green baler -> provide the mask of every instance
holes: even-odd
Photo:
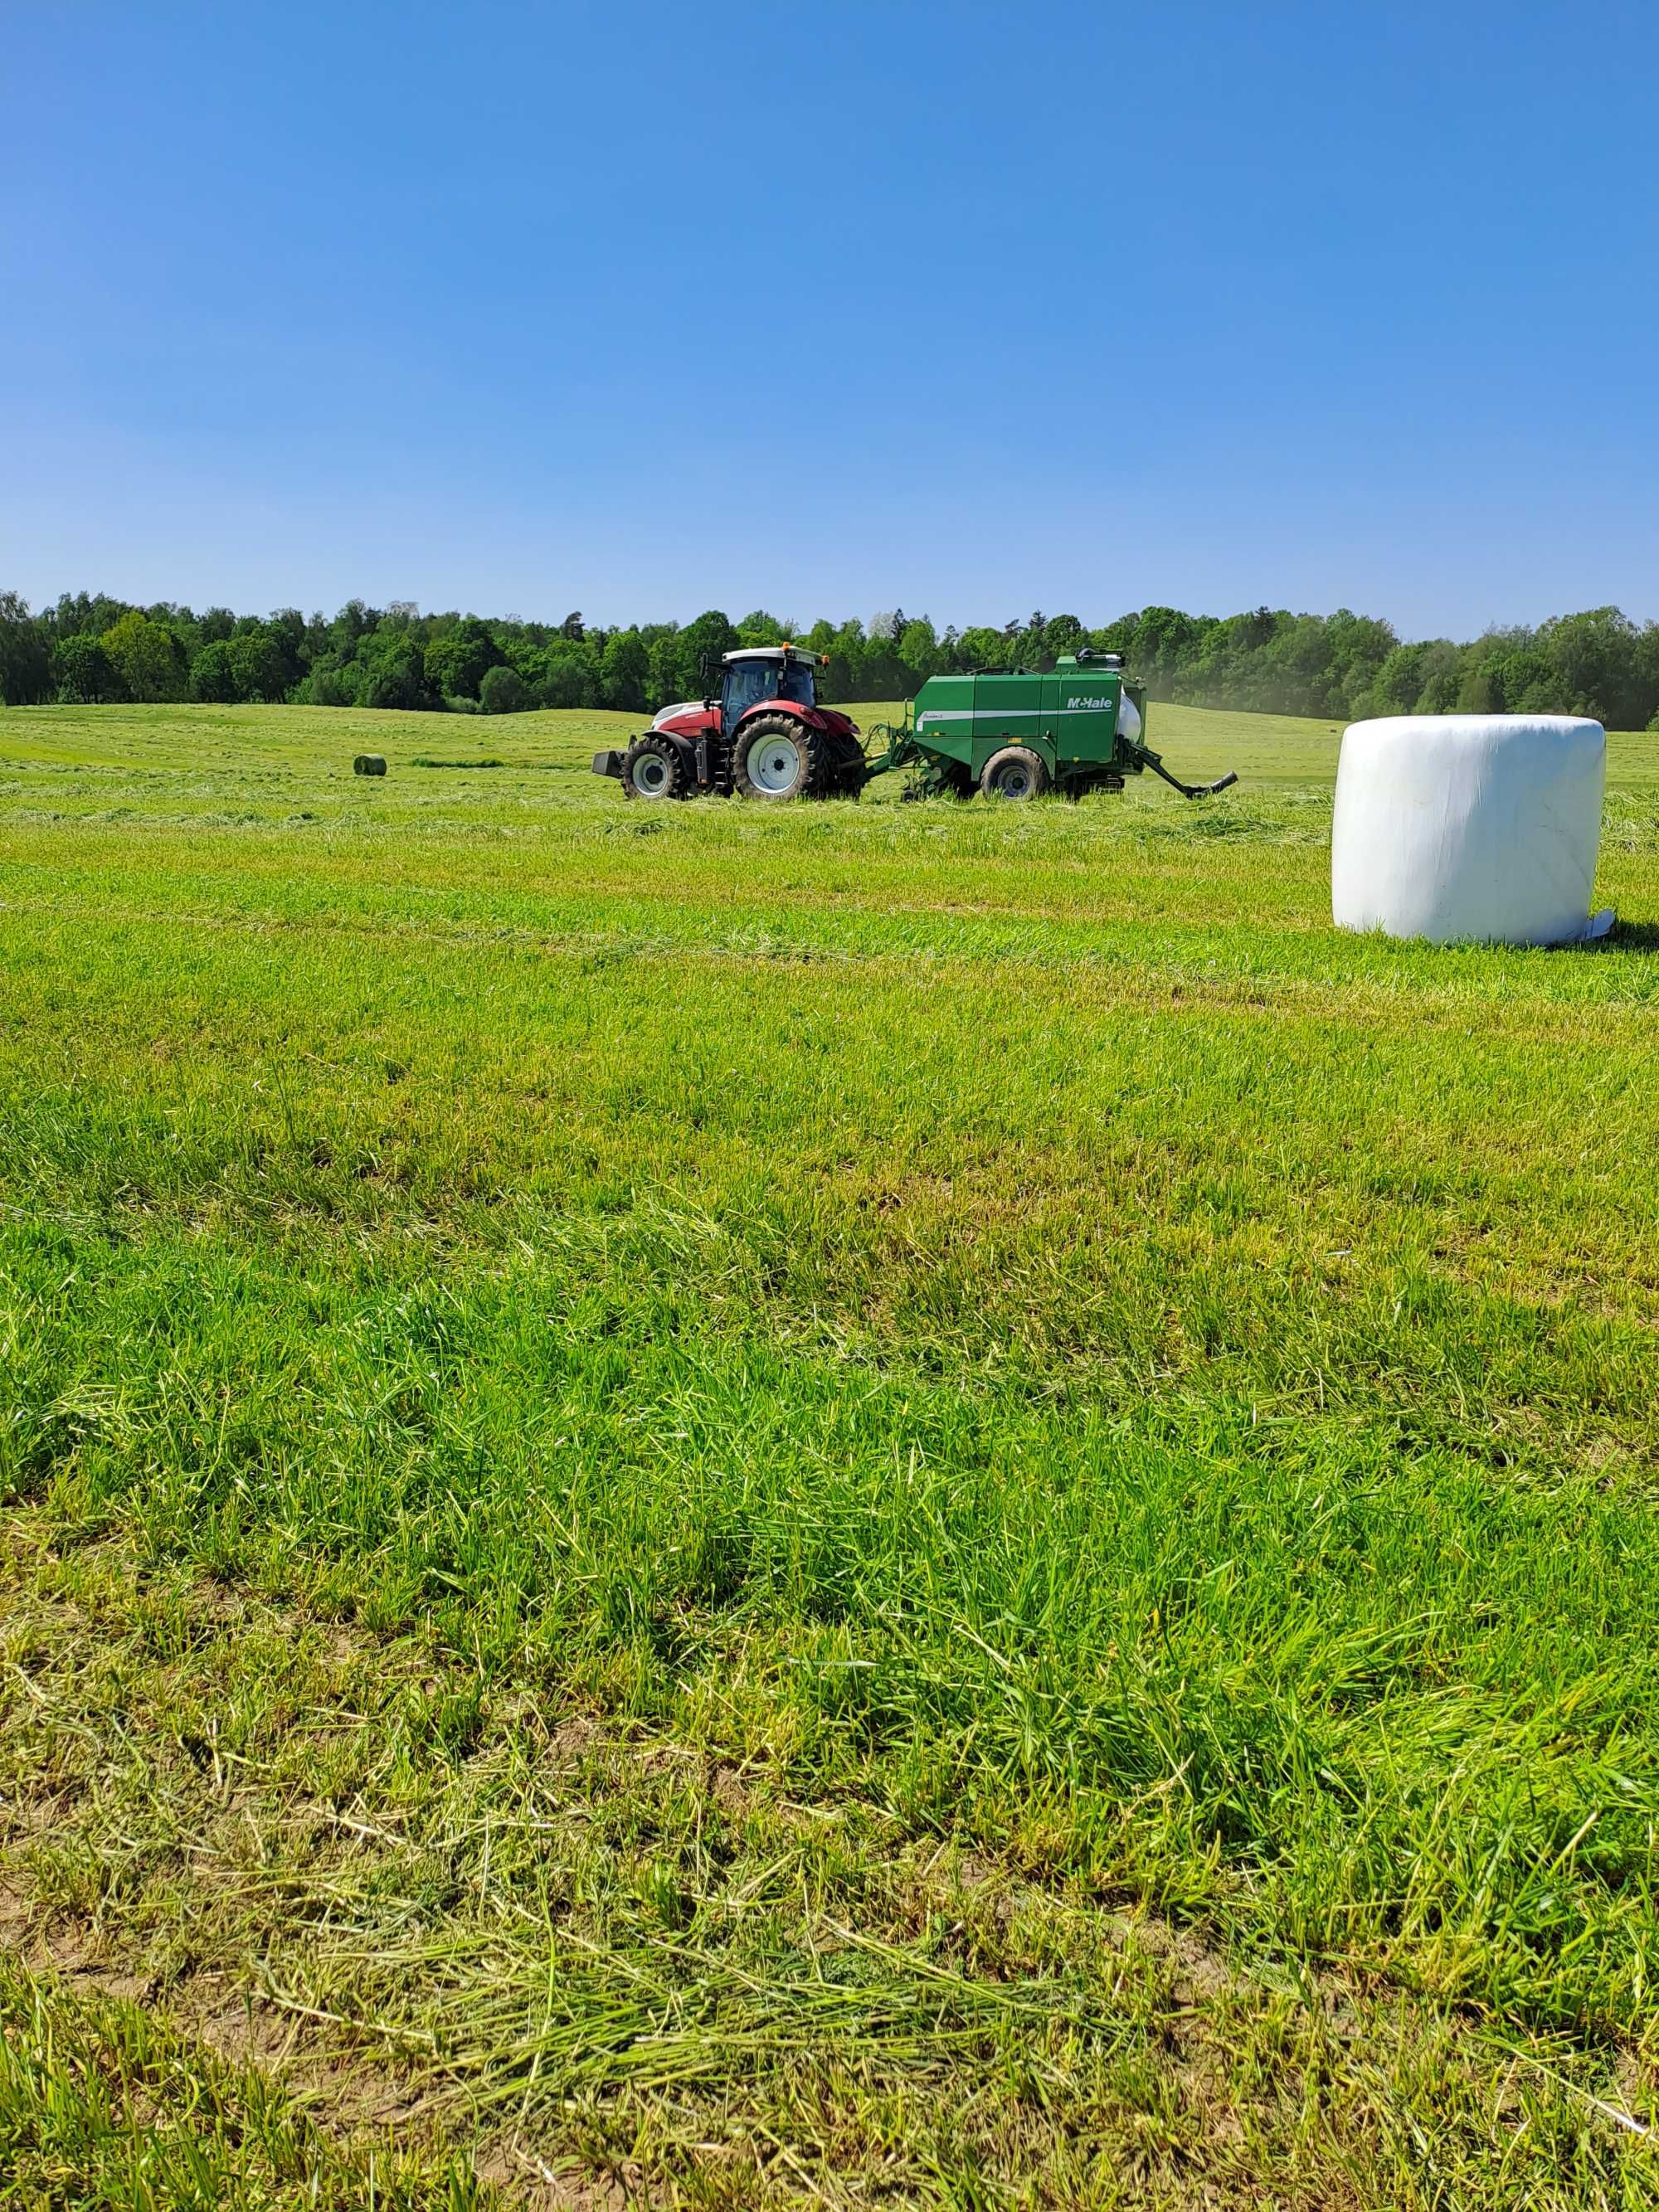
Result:
[[[1082,648],[1044,671],[985,671],[930,677],[908,707],[902,726],[876,726],[868,735],[886,739],[886,750],[868,762],[868,777],[903,768],[917,768],[917,794],[969,797],[976,788],[990,797],[1025,799],[1053,787],[1074,799],[1089,788],[1122,789],[1127,777],[1149,769],[1189,799],[1222,791],[1237,780],[1231,773],[1208,785],[1188,785],[1170,773],[1143,740],[1146,715],[1146,690],[1124,675],[1120,657]]]

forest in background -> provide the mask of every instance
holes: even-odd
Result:
[[[1659,623],[1637,624],[1613,606],[1488,632],[1472,641],[1402,641],[1389,623],[1342,610],[1326,617],[1268,609],[1217,617],[1153,605],[1093,628],[1070,613],[939,631],[929,619],[894,610],[870,619],[799,625],[758,611],[734,623],[716,610],[690,621],[602,628],[572,612],[557,623],[349,602],[331,619],[288,608],[261,617],[162,602],[143,607],[100,594],[75,592],[34,613],[17,593],[0,593],[0,704],[190,702],[332,705],[491,714],[542,708],[602,707],[642,714],[703,693],[709,659],[738,646],[795,639],[829,657],[822,696],[843,703],[910,696],[931,673],[1042,665],[1081,644],[1123,653],[1153,698],[1194,705],[1346,720],[1370,714],[1540,711],[1584,713],[1616,729],[1659,728]]]

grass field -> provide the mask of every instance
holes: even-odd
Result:
[[[1178,772],[1243,780],[1200,807],[1164,789],[1039,806],[631,807],[586,767],[623,718],[546,714],[479,722],[310,710],[153,708],[0,714],[0,2207],[772,2205],[1621,2207],[1659,2204],[1659,738],[1614,738],[1600,896],[1624,917],[1607,945],[1572,953],[1403,948],[1328,928],[1329,726],[1156,709],[1151,735]]]

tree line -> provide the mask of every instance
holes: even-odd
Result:
[[[928,618],[891,610],[870,620],[795,625],[759,610],[734,623],[716,610],[690,621],[603,629],[574,612],[556,623],[349,602],[331,620],[286,608],[264,617],[161,602],[147,607],[81,592],[33,614],[17,593],[0,593],[0,704],[182,702],[283,703],[498,714],[538,708],[610,708],[641,714],[704,692],[706,669],[723,651],[793,638],[828,656],[822,695],[838,702],[904,698],[933,672],[1042,665],[1081,645],[1121,653],[1155,700],[1342,720],[1371,714],[1544,711],[1589,714],[1612,728],[1659,728],[1659,623],[1638,625],[1612,606],[1486,633],[1474,641],[1402,641],[1389,623],[1342,610],[1325,617],[1267,608],[1218,618],[1154,605],[1092,628],[1069,613],[939,631]]]

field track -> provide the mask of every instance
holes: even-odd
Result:
[[[626,719],[170,708],[0,712],[0,2207],[678,2205],[1629,2208],[1659,2203],[1659,736],[1613,738],[1599,898],[1622,915],[1606,945],[1568,953],[1404,948],[1330,931],[1327,849],[1334,727],[1155,707],[1148,735],[1178,774],[1242,781],[1198,806],[1156,784],[1077,807],[862,805],[632,806],[586,766]]]

